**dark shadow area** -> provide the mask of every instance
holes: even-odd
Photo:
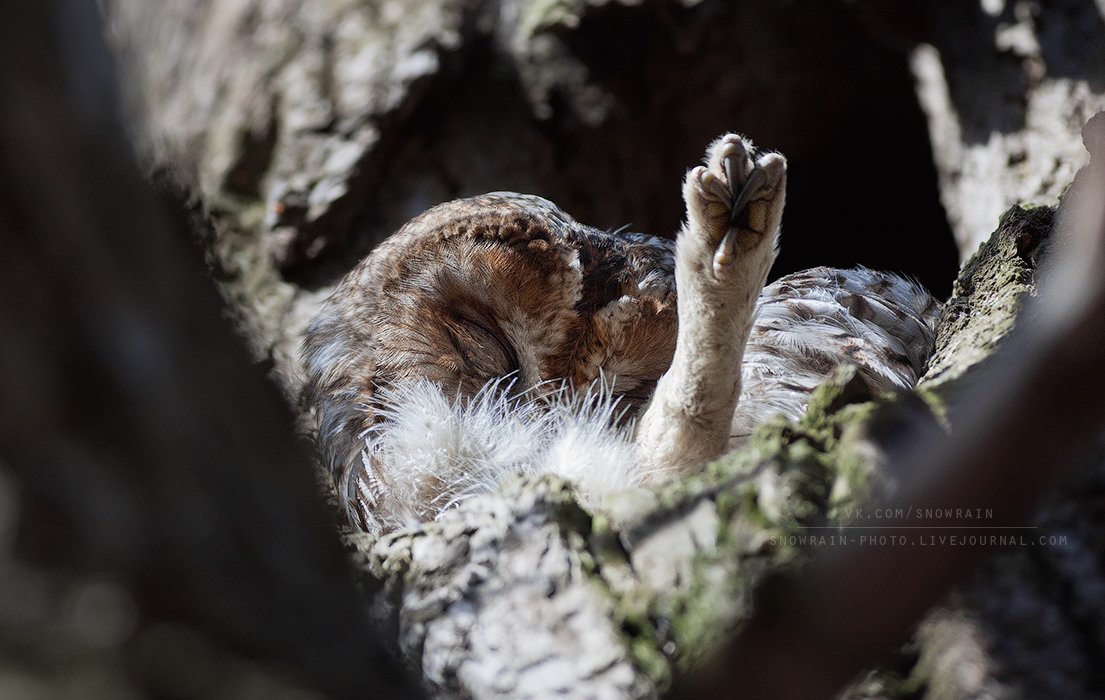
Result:
[[[1105,24],[1094,0],[1052,0],[1051,5],[1063,12],[1043,15],[1036,22],[1042,55],[1050,75],[1088,81],[1092,90],[1101,91],[1105,86]]]
[[[159,697],[155,676],[166,670],[214,679],[237,654],[334,697],[410,697],[414,689],[380,643],[364,611],[328,512],[318,497],[313,465],[282,396],[259,370],[225,317],[223,305],[204,271],[188,217],[170,192],[158,200],[139,171],[118,108],[118,90],[111,57],[105,48],[95,5],[53,0],[0,6],[0,147],[0,308],[0,495],[1,637],[7,662],[0,682],[9,698],[28,687],[34,695],[86,697]],[[89,644],[62,593],[86,589],[90,580],[106,580],[111,593],[89,630],[119,625],[116,635]],[[214,641],[199,656],[191,655],[185,637]],[[165,644],[149,653],[150,633]],[[193,632],[160,634],[170,628]]]
[[[940,298],[948,297],[958,269],[958,252],[940,200],[925,121],[915,101],[906,64],[900,58],[894,63],[899,80],[887,80],[866,104],[857,111],[856,118],[838,138],[824,143],[824,148],[790,160],[787,209],[784,220],[781,252],[772,273],[772,277],[819,265],[847,268],[859,265],[913,276]]]
[[[947,296],[958,267],[958,253],[940,201],[925,120],[917,101],[905,51],[880,42],[851,12],[833,3],[796,2],[782,9],[762,4],[747,7],[714,5],[691,10],[658,4],[651,13],[632,7],[593,12],[570,36],[573,50],[586,63],[593,79],[616,97],[620,109],[615,123],[601,127],[592,148],[618,143],[621,131],[632,131],[635,145],[666,166],[663,185],[644,214],[633,219],[634,227],[656,233],[674,230],[682,214],[677,179],[700,158],[705,145],[723,131],[740,130],[765,147],[781,149],[789,159],[788,199],[782,250],[772,276],[820,265],[843,267],[861,265],[913,275],[939,296]],[[652,180],[655,176],[643,163],[640,178]]]

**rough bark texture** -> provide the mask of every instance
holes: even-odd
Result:
[[[1028,11],[1029,3],[932,3],[907,22],[878,3],[642,2],[251,0],[151,3],[138,0],[103,0],[137,115],[135,131],[150,168],[181,186],[197,210],[212,270],[257,356],[270,361],[289,396],[299,391],[298,346],[303,327],[329,286],[375,243],[412,215],[441,200],[493,189],[539,192],[587,223],[666,233],[678,226],[678,179],[713,136],[736,127],[786,153],[793,165],[781,272],[815,264],[857,264],[915,272],[942,294],[954,276],[956,249],[937,203],[937,180],[963,259],[972,253],[1010,202],[1054,199],[1083,159],[1078,128],[1099,106],[1105,78],[1101,3],[1067,0]],[[846,375],[824,390],[802,424],[767,424],[747,449],[666,490],[621,494],[593,513],[579,507],[567,486],[549,479],[512,484],[499,496],[472,501],[433,524],[374,542],[355,536],[349,542],[369,590],[385,585],[371,603],[377,619],[437,693],[452,696],[535,696],[558,691],[602,697],[655,696],[749,614],[753,588],[767,573],[802,562],[810,552],[809,528],[842,524],[852,509],[894,483],[877,445],[915,422],[954,421],[955,397],[1012,326],[1018,299],[1033,290],[1032,271],[1051,210],[1013,210],[957,280],[927,381],[915,395],[871,401]],[[1001,556],[920,627],[915,654],[864,679],[850,692],[857,697],[1092,697],[1104,687],[1092,661],[1102,648],[1100,468],[1092,465],[1039,515],[1041,528],[1070,533],[1076,549],[1028,550]]]
[[[1093,698],[1105,693],[1105,678],[1100,665],[1105,617],[1102,601],[1105,519],[1100,497],[1105,486],[1105,442],[1101,439],[1076,451],[1078,468],[1043,496],[1029,533],[1030,546],[1017,547],[994,557],[919,626],[914,650],[916,662],[904,681],[897,677],[892,687],[923,688],[927,698],[981,697],[992,698],[1040,697]],[[1105,131],[1105,113],[1099,113],[1083,129],[1083,140],[1093,159],[1065,198],[1055,229],[1046,234],[1053,213],[1048,208],[1014,209],[1002,218],[1007,237],[989,240],[965,266],[956,285],[957,293],[970,292],[970,303],[950,305],[942,329],[954,336],[980,337],[967,328],[998,328],[1013,318],[1002,310],[1016,306],[1016,298],[1035,293],[1037,260],[1051,261],[1063,255],[1071,214],[1089,196],[1099,210],[1105,180],[1105,152],[1100,148]],[[937,354],[922,389],[951,396],[954,416],[954,397],[965,391],[985,395],[971,380],[982,373],[962,372],[962,363]],[[1066,311],[1054,304],[1038,304],[1033,313],[1017,316],[1021,337],[1046,324],[1041,308],[1056,316]],[[1039,283],[1050,302],[1075,270],[1052,268]],[[1066,300],[1072,306],[1097,295],[1099,271],[1093,270],[1087,287]],[[957,350],[945,341],[944,348],[968,363],[979,348]],[[1055,468],[1064,468],[1066,459],[1055,458]],[[1084,338],[1082,344],[1101,342]],[[1045,428],[1040,439],[1049,439]]]
[[[909,56],[920,102],[927,116],[942,199],[963,260],[967,259],[986,239],[998,216],[1014,203],[1053,205],[1087,158],[1080,139],[1081,125],[1105,106],[1105,4],[1094,0],[1054,0],[1042,3],[1017,0],[944,0],[917,4],[905,22],[900,10],[881,0],[861,0],[861,11],[896,38],[916,45]]]

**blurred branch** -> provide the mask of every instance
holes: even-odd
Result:
[[[337,696],[410,697],[412,691],[368,625],[340,547],[319,499],[309,460],[295,438],[289,413],[222,317],[221,305],[191,241],[169,227],[136,167],[118,113],[116,87],[94,3],[58,0],[6,3],[0,10],[0,151],[0,346],[0,456],[17,493],[16,553],[23,561],[58,572],[107,572],[123,581],[137,601],[144,624],[163,619],[180,620],[252,658],[277,660],[303,682]]]

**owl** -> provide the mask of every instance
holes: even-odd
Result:
[[[852,363],[874,393],[913,386],[932,352],[938,305],[922,287],[899,276],[863,269],[812,268],[764,285],[775,255],[785,198],[786,162],[781,154],[757,150],[749,139],[729,133],[710,144],[703,165],[690,169],[683,182],[686,219],[675,241],[622,231],[604,231],[579,223],[551,202],[536,196],[502,191],[439,205],[411,220],[354,268],[322,305],[304,337],[305,402],[314,413],[320,456],[350,524],[375,534],[433,518],[474,494],[492,491],[512,473],[555,473],[571,481],[585,501],[617,489],[645,486],[687,474],[741,444],[758,424],[777,413],[796,420],[804,413],[811,392],[841,364]]]

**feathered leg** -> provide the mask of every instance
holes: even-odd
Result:
[[[756,154],[751,141],[729,133],[712,143],[707,152],[706,167],[699,166],[688,172],[682,189],[688,215],[676,243],[676,280],[679,327],[675,353],[670,369],[659,381],[651,401],[639,421],[635,439],[639,461],[658,479],[684,472],[722,454],[728,442],[733,413],[740,392],[741,360],[752,324],[757,299],[776,254],[776,244],[785,196],[785,159],[777,153]]]

